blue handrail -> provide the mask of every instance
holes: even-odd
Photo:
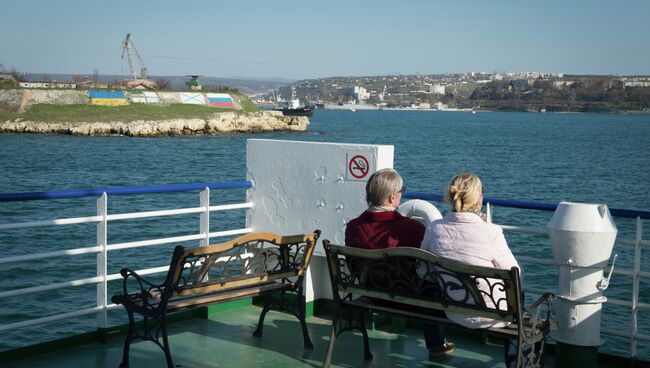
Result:
[[[151,193],[162,193],[201,190],[206,188],[217,189],[250,188],[254,185],[252,181],[231,181],[227,182],[215,182],[184,184],[177,184],[146,186],[141,186],[117,188],[104,188],[82,189],[36,192],[10,193],[0,193],[0,202],[40,200],[49,199],[58,199],[88,197],[94,197],[101,196],[104,192],[108,195],[129,195]]]
[[[109,195],[129,195],[151,193],[162,193],[201,190],[206,188],[217,189],[250,188],[254,185],[252,181],[231,181],[227,182],[215,182],[184,184],[177,184],[131,187],[115,188],[104,188],[82,189],[39,192],[7,193],[0,193],[0,202],[21,201],[91,197],[96,197],[105,193]],[[488,202],[494,205],[506,207],[548,211],[554,211],[559,203],[548,203],[505,200],[493,198],[484,198],[484,203]],[[644,211],[610,208],[610,213],[614,216],[632,218],[650,219],[650,211]],[[419,199],[440,202],[444,199],[443,195],[424,192],[404,192],[403,199]]]
[[[559,203],[553,203],[531,202],[507,200],[484,197],[483,204],[488,202],[492,205],[506,207],[528,209],[546,211],[555,211]],[[639,217],[643,219],[650,219],[650,211],[643,211],[633,210],[608,208],[612,216],[631,218],[635,218]],[[440,202],[444,200],[444,196],[439,194],[435,194],[424,192],[405,192],[402,198],[409,199],[419,199]]]

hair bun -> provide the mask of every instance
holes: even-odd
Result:
[[[476,207],[480,208],[482,204],[480,200],[482,186],[480,180],[475,174],[465,173],[454,176],[448,186],[447,191],[445,194],[445,201],[450,204],[455,212],[472,211]]]

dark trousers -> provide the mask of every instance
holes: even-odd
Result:
[[[504,360],[506,368],[515,367],[517,362],[517,357],[518,341],[513,339],[504,338]]]
[[[443,329],[440,326],[432,324],[424,324],[423,331],[425,343],[427,349],[436,348],[442,346],[446,341]]]

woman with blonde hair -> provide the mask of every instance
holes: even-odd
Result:
[[[451,206],[451,211],[442,219],[433,221],[426,229],[421,248],[444,258],[471,265],[508,269],[519,266],[508,246],[501,227],[487,222],[485,216],[481,211],[483,200],[483,187],[479,177],[471,173],[463,173],[454,176],[449,183],[445,196],[445,201]],[[469,328],[505,327],[506,323],[483,317],[470,317],[450,312],[446,314],[449,319]],[[506,367],[512,357],[513,348],[511,342],[506,342]],[[482,280],[477,287],[490,293],[491,288],[487,281]],[[494,301],[486,297],[485,301],[488,306],[495,308]],[[496,301],[500,299],[499,291],[495,290],[493,295]]]

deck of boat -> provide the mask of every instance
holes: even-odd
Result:
[[[261,309],[255,306],[247,306],[218,313],[206,319],[195,318],[169,324],[170,343],[175,365],[184,367],[321,367],[328,343],[331,321],[316,317],[307,318],[308,326],[315,349],[304,349],[299,325],[295,317],[271,311],[267,316],[262,339],[252,336]],[[448,339],[456,344],[456,350],[451,356],[429,360],[420,331],[408,328],[404,333],[394,333],[377,330],[369,331],[371,350],[375,358],[367,363],[363,358],[361,334],[345,333],[338,338],[332,361],[332,367],[503,367],[503,348],[494,344],[485,344],[474,336],[464,336],[448,333]],[[2,363],[3,367],[51,368],[56,367],[117,367],[121,360],[123,335],[118,335],[110,338],[107,343],[91,343],[62,350]],[[164,355],[161,350],[151,342],[136,342],[131,349],[131,367],[165,367]],[[552,355],[547,360],[547,367],[555,366]]]

